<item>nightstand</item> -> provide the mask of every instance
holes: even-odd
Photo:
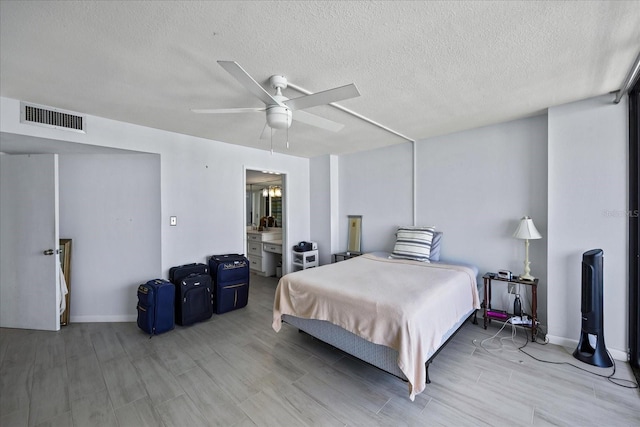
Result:
[[[491,289],[492,281],[497,281],[509,283],[515,283],[520,285],[531,286],[531,309],[532,313],[530,314],[531,324],[524,324],[518,325],[531,329],[532,335],[532,341],[536,341],[537,327],[537,290],[538,280],[537,278],[532,281],[522,280],[516,277],[509,279],[500,277],[495,273],[488,272],[483,276],[484,282],[484,301],[483,305],[484,329],[487,329],[487,325],[492,319],[504,322],[514,315],[507,312],[498,312],[491,309]]]
[[[361,253],[351,252],[339,252],[341,253],[336,253],[332,255],[333,259],[333,263],[346,260],[352,258],[356,257],[361,255]]]

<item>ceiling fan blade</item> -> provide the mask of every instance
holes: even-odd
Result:
[[[217,61],[219,65],[220,65],[246,88],[250,92],[256,96],[266,104],[264,105],[283,105],[275,99],[259,84],[238,64],[234,61]]]
[[[265,125],[261,134],[260,139],[265,140],[266,140],[270,139],[272,130],[266,122]],[[277,132],[275,131],[277,130],[273,129],[273,133]]]
[[[292,116],[293,120],[296,120],[316,127],[324,129],[329,131],[336,132],[340,131],[344,126],[343,124],[332,121],[310,113],[303,111],[296,111]]]
[[[323,105],[342,100],[361,96],[357,88],[354,84],[350,84],[343,86],[308,95],[303,96],[285,101],[284,104],[293,110],[299,110],[316,106]]]
[[[214,114],[220,114],[239,113],[258,112],[262,112],[266,111],[266,107],[259,107],[257,108],[240,108],[218,109],[191,109],[191,111],[195,113]]]

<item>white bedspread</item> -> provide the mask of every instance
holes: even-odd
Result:
[[[324,320],[339,326],[371,342],[390,347],[398,351],[398,365],[409,381],[410,400],[425,389],[426,368],[425,363],[429,357],[442,343],[442,336],[473,309],[480,309],[475,273],[471,268],[461,266],[386,259],[366,254],[361,256],[337,263],[287,274],[280,279],[275,295],[272,327],[277,332],[281,327],[281,315],[286,314],[302,318]]]

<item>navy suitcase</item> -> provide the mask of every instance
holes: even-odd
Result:
[[[248,301],[249,289],[249,261],[244,255],[236,254],[228,254],[224,255],[215,255],[210,257],[209,262],[210,273],[213,280],[214,292],[213,306],[215,313],[220,314],[247,306]]]
[[[137,313],[137,324],[142,330],[151,335],[158,334],[174,329],[174,312],[175,286],[171,283],[162,279],[155,279],[139,285],[137,293],[138,298]]]
[[[205,274],[193,273],[183,278],[176,284],[175,299],[175,321],[180,325],[185,326],[211,318],[213,313],[212,298],[212,284],[210,274]]]
[[[202,263],[190,263],[192,264],[187,264],[170,268],[169,273],[169,280],[177,286],[181,279],[189,275],[194,273],[203,274],[209,274],[209,269],[207,265]]]

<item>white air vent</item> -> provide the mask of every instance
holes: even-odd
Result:
[[[21,123],[32,124],[53,128],[75,131],[75,132],[86,133],[86,117],[77,113],[39,105],[21,102],[20,106],[21,110],[20,119]]]

